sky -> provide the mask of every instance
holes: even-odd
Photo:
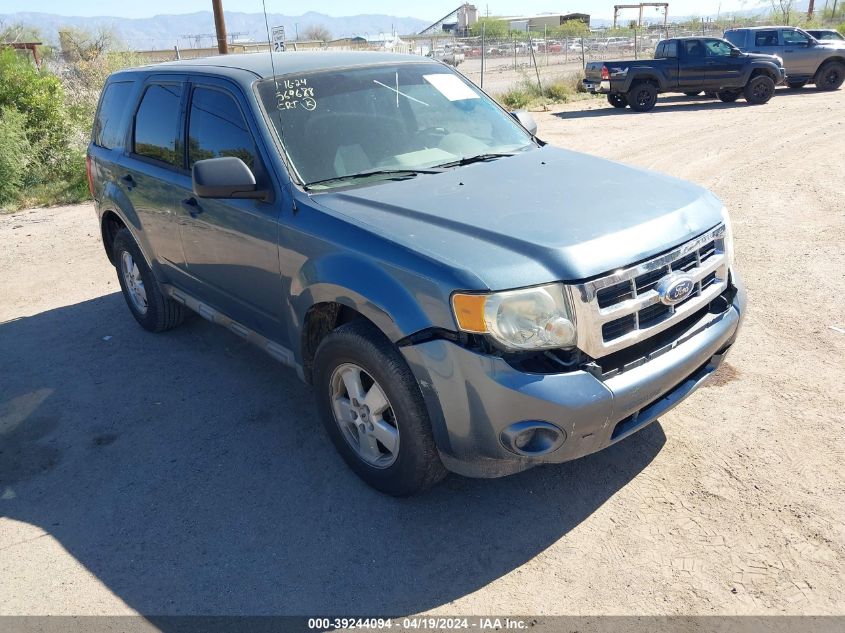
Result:
[[[71,16],[107,16],[137,18],[163,14],[189,13],[211,9],[211,0],[152,0],[113,2],[97,0],[0,0],[0,13],[29,12],[40,12]],[[388,14],[400,17],[414,17],[434,21],[449,13],[461,4],[461,0],[406,0],[401,2],[385,0],[310,0],[307,4],[288,0],[265,0],[268,12],[290,15],[299,15],[309,10],[335,16],[374,13]],[[612,5],[636,3],[632,0],[539,0],[491,0],[487,2],[475,1],[476,6],[484,13],[488,8],[491,15],[511,15],[551,12],[557,13],[584,12],[600,18],[612,17]],[[714,14],[720,10],[726,12],[759,6],[763,0],[669,0],[669,15],[703,15]],[[223,0],[224,9],[229,11],[262,12],[262,0]],[[636,16],[636,10],[628,10],[623,16],[632,18]],[[647,8],[646,12],[657,10]]]

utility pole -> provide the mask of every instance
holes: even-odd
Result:
[[[807,17],[809,21],[813,19],[814,7],[814,0],[809,0]]]
[[[218,53],[222,55],[228,54],[228,44],[226,32],[225,20],[222,5],[222,0],[212,0],[214,18],[217,42]]]

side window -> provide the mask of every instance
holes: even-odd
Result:
[[[670,58],[678,58],[678,44],[677,40],[673,40],[666,43],[665,48],[665,57]]]
[[[782,31],[784,43],[784,45],[803,46],[807,46],[810,38],[804,33],[800,31],[790,29]]]
[[[690,58],[701,58],[705,57],[705,46],[698,40],[684,40],[685,53],[685,57]]]
[[[725,38],[735,46],[741,48],[745,45],[746,39],[746,31],[742,30],[737,30],[733,31],[727,31],[725,34]]]
[[[763,31],[755,31],[755,46],[778,46],[778,40],[777,31],[773,30],[767,30]]]
[[[665,43],[662,43],[662,42],[657,45],[654,57],[655,57],[655,59],[665,58]]]
[[[188,150],[189,160],[189,167],[199,160],[218,157],[238,157],[254,171],[256,163],[256,154],[255,143],[238,105],[232,96],[220,90],[208,88],[199,87],[194,89],[190,109]]]
[[[705,45],[707,49],[707,57],[730,57],[732,48],[728,43],[720,40],[706,40]]]
[[[125,135],[125,122],[129,104],[128,100],[134,83],[128,82],[111,82],[103,93],[93,126],[93,144],[108,149],[123,146]]]
[[[180,111],[182,89],[180,84],[153,84],[146,89],[135,116],[134,139],[134,152],[139,155],[177,166],[182,165],[182,148],[177,139],[179,133]]]

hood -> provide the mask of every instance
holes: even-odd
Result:
[[[489,289],[497,290],[550,282],[582,280],[646,259],[699,235],[720,222],[721,203],[705,189],[677,179],[571,151],[547,146],[512,156],[402,181],[392,181],[340,192],[315,194],[311,198],[329,211],[401,245],[476,275]]]

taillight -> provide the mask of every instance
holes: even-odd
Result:
[[[92,172],[92,161],[90,155],[86,155],[86,172],[90,194],[93,199],[94,196],[94,188]]]
[[[601,71],[601,79],[604,80],[610,80],[610,74],[608,68],[604,65],[603,64]]]

